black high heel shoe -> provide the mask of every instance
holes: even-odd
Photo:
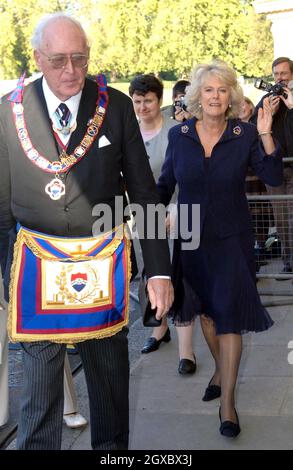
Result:
[[[219,409],[219,417],[221,425],[220,426],[219,430],[222,435],[226,437],[233,438],[237,437],[241,431],[239,423],[239,419],[237,414],[236,409],[234,409],[236,415],[237,423],[228,420],[223,422],[222,423],[221,416],[221,406]]]
[[[167,343],[171,341],[171,337],[169,327],[168,327],[164,335],[161,339],[158,340],[154,337],[149,337],[145,343],[142,350],[141,349],[141,353],[146,354],[157,350],[162,342],[166,342]]]
[[[206,387],[205,393],[202,399],[202,401],[210,401],[220,397],[221,395],[221,387],[218,385],[214,385],[216,384],[211,385],[211,383],[214,377],[212,377],[209,383],[207,389]]]
[[[179,364],[178,369],[179,374],[184,375],[190,374],[194,374],[196,371],[197,367],[195,355],[193,353],[194,361],[187,359],[184,358],[180,360]]]

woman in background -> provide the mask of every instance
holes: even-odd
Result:
[[[244,122],[249,122],[250,119],[253,114],[255,107],[253,103],[248,97],[244,96],[242,101],[241,104],[239,115],[239,119]]]
[[[162,99],[163,95],[163,85],[161,81],[152,74],[137,75],[132,81],[129,88],[129,93],[132,98],[135,112],[138,118],[141,132],[154,176],[156,182],[157,181],[165,158],[165,154],[168,142],[168,132],[177,122],[161,112]],[[145,354],[155,351],[159,348],[162,342],[169,342],[171,339],[166,317],[165,316],[160,326],[153,329],[152,334],[147,340],[141,352]],[[180,357],[179,372],[183,374],[195,372],[196,368],[195,359],[192,352],[190,353],[186,341],[179,341],[179,353]]]

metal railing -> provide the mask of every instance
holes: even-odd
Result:
[[[256,277],[259,279],[266,279],[270,280],[267,286],[259,288],[260,295],[277,297],[279,298],[263,302],[264,305],[268,306],[287,305],[293,303],[293,288],[292,284],[293,276],[292,268],[293,252],[293,195],[274,195],[267,194],[261,195],[246,196],[252,216],[255,244]],[[291,272],[282,272],[285,266],[290,269],[291,265]],[[290,284],[281,282],[273,282],[273,280],[280,281],[290,280]],[[293,157],[287,160],[293,160]]]

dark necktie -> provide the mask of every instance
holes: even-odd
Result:
[[[62,127],[66,127],[68,124],[71,118],[71,113],[69,109],[65,103],[60,103],[60,104],[56,110],[56,112],[59,118],[59,121]]]
[[[69,109],[65,103],[60,103],[55,112],[52,119],[53,123],[53,129],[58,132],[62,133],[65,137],[66,136],[75,129],[71,129],[70,120],[71,122],[72,115]]]

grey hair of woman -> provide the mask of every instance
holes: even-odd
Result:
[[[39,50],[42,44],[43,34],[45,30],[50,23],[56,22],[60,20],[66,20],[76,25],[84,36],[86,41],[87,46],[89,47],[89,42],[86,34],[80,22],[75,19],[69,15],[63,12],[55,12],[57,13],[48,14],[42,17],[37,24],[34,31],[31,39],[31,43],[33,50]]]
[[[238,84],[236,72],[223,61],[218,59],[206,64],[200,64],[196,66],[192,73],[190,86],[186,88],[187,92],[186,91],[185,101],[189,112],[198,119],[201,120],[203,116],[200,100],[201,89],[205,82],[209,76],[215,76],[223,82],[230,90],[231,97],[229,106],[226,112],[226,119],[238,118],[239,113],[243,96],[242,87]]]

